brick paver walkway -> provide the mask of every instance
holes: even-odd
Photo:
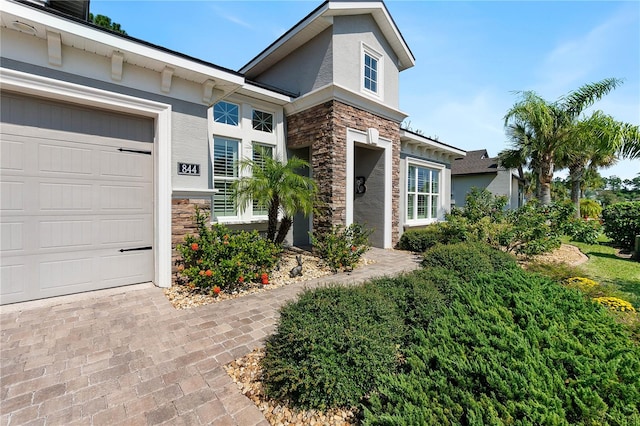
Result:
[[[100,425],[205,424],[228,425],[269,425],[253,403],[241,393],[223,369],[225,364],[250,352],[263,344],[263,339],[274,331],[279,307],[304,289],[334,282],[355,283],[376,276],[391,275],[417,268],[414,255],[397,251],[373,249],[366,255],[377,262],[348,274],[341,274],[296,284],[216,304],[185,310],[175,310],[159,288],[146,284],[0,307],[0,425]]]

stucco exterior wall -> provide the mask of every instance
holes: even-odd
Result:
[[[261,74],[255,79],[259,82],[283,89],[293,93],[304,94],[333,82],[333,48],[332,29],[328,28],[316,37],[293,52],[272,67]]]
[[[333,225],[346,224],[346,163],[347,127],[365,132],[369,128],[377,129],[381,137],[392,141],[392,170],[393,180],[392,201],[393,211],[391,224],[393,245],[397,242],[399,222],[398,210],[399,202],[399,189],[398,185],[400,152],[399,123],[384,119],[368,112],[337,101],[330,101],[287,117],[287,147],[293,149],[311,146],[311,154],[313,174],[319,187],[320,214],[314,216],[313,229],[319,231],[329,230]]]
[[[399,72],[397,66],[398,59],[382,34],[378,26],[370,15],[357,15],[353,16],[334,16],[334,57],[333,66],[334,82],[356,92],[361,92],[363,63],[363,45],[383,55],[383,71],[381,84],[382,94],[380,101],[390,107],[399,108]]]
[[[508,202],[506,208],[515,209],[519,208],[518,193],[518,180],[508,171],[501,170],[496,174],[491,173],[483,174],[467,175],[453,176],[452,191],[456,207],[464,207],[466,195],[469,193],[472,187],[483,188],[488,190],[496,196],[507,196]]]

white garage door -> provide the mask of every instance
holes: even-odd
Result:
[[[154,273],[153,250],[153,123],[151,119],[118,114],[18,95],[3,93],[0,135],[0,303],[4,304],[151,281]]]

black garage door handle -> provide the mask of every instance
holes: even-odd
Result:
[[[146,250],[151,250],[152,248],[152,246],[144,246],[146,247],[141,247],[126,249],[120,249],[119,252],[139,251]]]

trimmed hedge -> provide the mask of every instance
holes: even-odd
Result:
[[[375,388],[375,378],[385,372],[395,370],[398,363],[398,347],[403,341],[407,332],[395,305],[383,292],[361,286],[344,288],[338,287],[320,289],[303,293],[297,302],[287,304],[282,308],[277,331],[266,340],[266,354],[262,361],[264,374],[263,381],[266,395],[272,398],[290,400],[294,405],[307,408],[320,408],[342,406],[355,406],[364,394]]]
[[[455,272],[462,280],[470,280],[479,274],[490,273],[494,271],[513,268],[517,267],[513,256],[492,248],[485,244],[474,242],[465,242],[448,245],[438,245],[426,251],[423,255],[422,265],[426,267],[439,267]]]

